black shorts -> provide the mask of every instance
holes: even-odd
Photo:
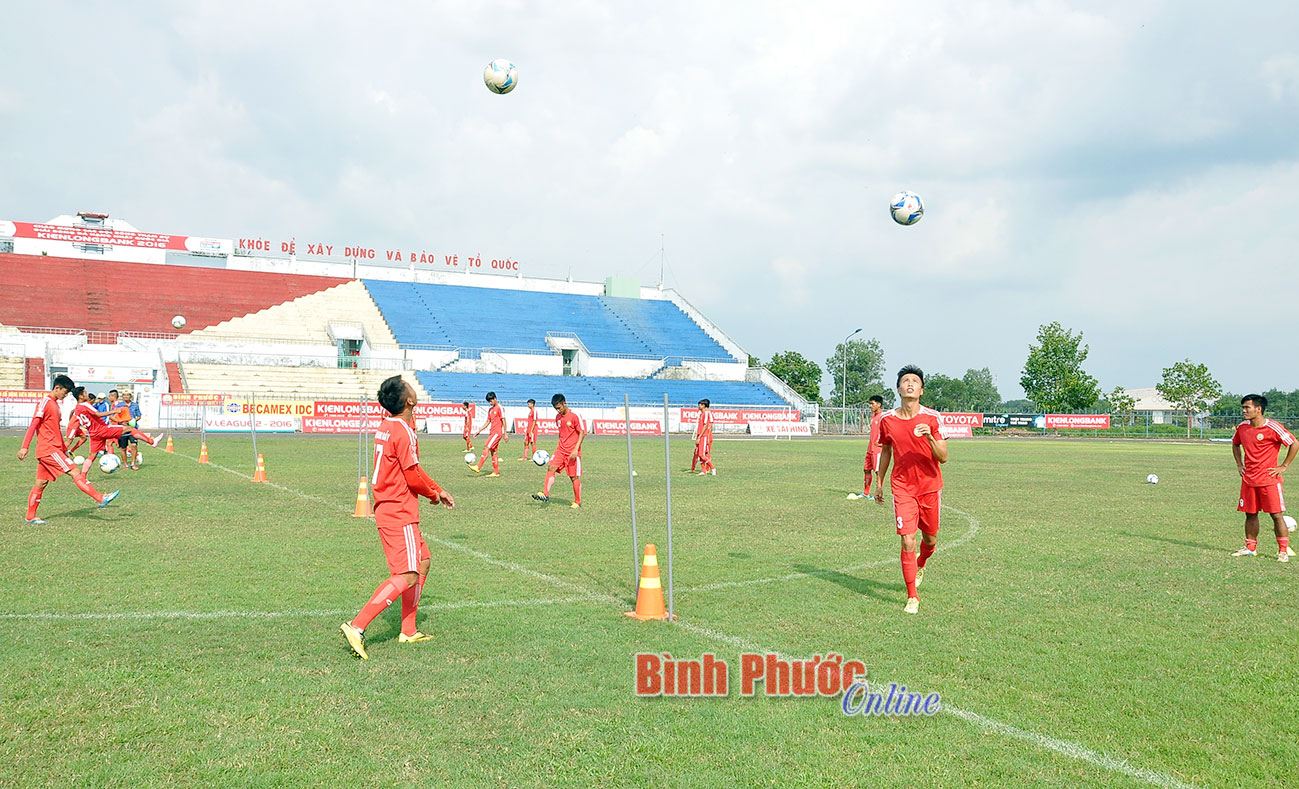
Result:
[[[118,439],[117,443],[119,447],[124,449],[128,447],[128,444],[138,445],[138,440],[131,434],[124,432]]]

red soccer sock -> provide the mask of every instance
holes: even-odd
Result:
[[[499,456],[493,453],[492,458],[492,465],[494,473],[499,473]]]
[[[549,496],[552,485],[556,475],[554,470],[548,468],[542,492],[544,496]]]
[[[925,565],[928,559],[936,551],[936,544],[932,545],[927,544],[922,541],[919,550],[919,556],[917,562],[918,567],[923,568]]]
[[[43,488],[38,485],[34,485],[30,492],[29,497],[26,519],[31,520],[35,518],[43,493]]]
[[[918,597],[915,581],[917,572],[917,558],[915,553],[903,550],[901,553],[901,562],[903,578],[906,585],[907,597],[912,598]]]
[[[1246,538],[1245,542],[1245,546],[1247,550],[1252,551],[1257,551],[1257,546],[1258,540],[1256,539]]]
[[[579,477],[573,477],[572,482],[574,494],[574,502],[580,506],[581,500],[581,481]]]
[[[871,486],[872,476],[872,471],[864,471],[864,485],[865,495],[869,495]]]
[[[128,432],[132,436],[139,440],[152,445],[153,439],[143,432],[132,427]],[[130,447],[126,451],[131,452]]]
[[[406,589],[401,595],[402,605],[402,611],[401,632],[409,637],[417,631],[416,623],[418,606],[426,576],[421,576],[415,585]]]
[[[351,623],[353,627],[362,630],[395,600],[402,595],[411,585],[405,574],[392,576],[379,585],[371,599],[361,610]]]
[[[692,464],[690,469],[692,472],[696,470],[697,463],[699,459],[699,456],[697,450],[692,456]]]
[[[73,478],[74,482],[79,489],[88,495],[98,503],[102,503],[103,497],[88,481],[83,475],[73,473]]]
[[[1277,538],[1279,552],[1283,553],[1287,552],[1289,545],[1289,536],[1283,536]]]

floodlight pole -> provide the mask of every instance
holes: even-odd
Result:
[[[843,345],[843,370],[841,388],[841,435],[846,433],[846,368],[847,346],[847,341],[857,334],[864,330],[859,328],[844,338]]]
[[[672,527],[671,494],[671,475],[669,413],[668,393],[664,393],[664,426],[665,448],[666,513],[667,549],[667,564],[668,614],[669,620],[674,619],[673,576],[673,550]]]
[[[632,554],[632,565],[633,587],[638,587],[639,581],[639,559],[638,555],[639,547],[637,533],[636,506],[634,487],[634,474],[630,419],[629,395],[625,393],[624,397],[625,403],[625,423],[627,443],[627,451],[629,475],[629,488],[631,515]]]

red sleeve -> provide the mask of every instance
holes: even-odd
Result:
[[[21,449],[26,450],[28,449],[37,429],[44,417],[45,407],[44,401],[41,401],[32,419],[23,441]]]
[[[1233,435],[1232,440],[1233,445],[1241,445],[1242,443],[1240,436],[1240,430],[1239,425]]]
[[[434,501],[442,491],[435,481],[430,478],[418,464],[403,469],[404,478],[412,492]]]
[[[877,443],[881,445],[892,445],[893,442],[886,429],[885,424],[882,419],[881,419],[878,425],[878,436]]]
[[[936,440],[943,440],[946,438],[942,433],[941,421],[936,416],[931,416],[931,430],[933,433]]]

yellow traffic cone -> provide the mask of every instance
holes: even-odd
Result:
[[[356,506],[353,517],[362,518],[367,518],[372,517],[366,480],[362,477],[359,482]]]
[[[625,612],[627,616],[643,621],[654,619],[662,620],[668,618],[665,608],[657,560],[656,548],[654,544],[646,544],[635,610],[631,612]]]

